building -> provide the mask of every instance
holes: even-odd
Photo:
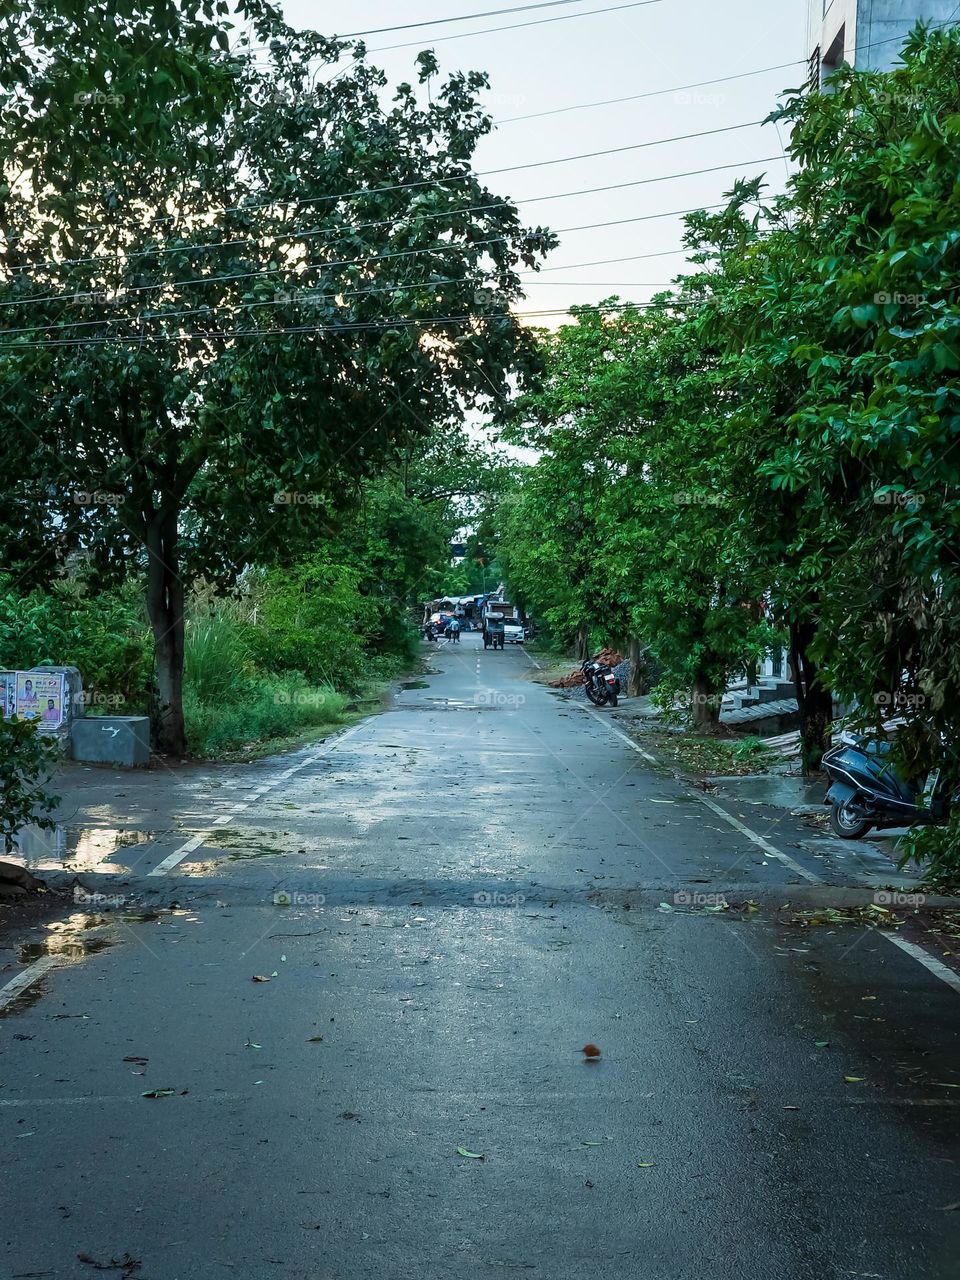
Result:
[[[863,69],[886,71],[895,67],[903,40],[920,19],[932,23],[946,23],[960,15],[956,0],[808,0],[807,43],[812,83],[822,86],[841,62]]]

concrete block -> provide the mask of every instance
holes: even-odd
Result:
[[[145,716],[87,716],[74,721],[71,730],[73,758],[78,761],[116,765],[123,768],[147,767],[150,757],[150,733],[149,718]]]

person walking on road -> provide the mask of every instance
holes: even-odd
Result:
[[[459,643],[460,633],[460,622],[455,616],[448,625],[447,629],[447,633],[450,639],[454,643]]]

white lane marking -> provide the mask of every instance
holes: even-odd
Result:
[[[758,846],[768,855],[811,883],[822,884],[821,878],[803,867],[768,841],[745,825],[703,794],[691,790],[686,793],[693,796]],[[589,710],[586,712],[597,720],[610,732],[619,738],[644,758],[653,763],[659,763],[656,759],[595,711]]]
[[[913,958],[935,976],[939,978],[960,994],[960,976],[937,959],[919,945],[902,938],[889,931],[879,931],[887,940]]]
[[[632,739],[595,711],[584,708],[590,716],[598,721],[611,733],[620,739],[649,762],[657,764],[656,758],[644,750]]]
[[[877,930],[879,934],[913,958],[930,972],[960,994],[960,976],[919,945],[908,941],[887,930]],[[823,883],[820,878],[810,873],[751,830],[708,798],[696,792],[690,793],[746,836],[756,843],[771,856],[777,859],[813,883]],[[655,758],[641,748],[626,735],[595,712],[587,711],[610,731],[648,761],[658,763]]]
[[[695,792],[689,792],[719,816],[761,848],[769,856],[779,861],[794,872],[812,883],[823,884],[822,878],[807,870],[789,856],[779,850],[773,845],[730,814],[706,796]]]
[[[288,778],[298,771],[313,763],[322,756],[335,749],[343,742],[365,727],[368,722],[363,721],[331,739],[316,751],[312,753],[297,765],[279,774],[275,780],[268,784],[264,784],[264,790],[277,785],[280,780]],[[193,837],[161,861],[147,875],[151,877],[163,875],[179,864],[187,855],[201,845],[212,830],[212,826],[205,831]],[[214,825],[224,825],[230,822],[235,814],[229,814],[216,819]],[[246,807],[243,804],[234,806],[234,813]]]
[[[0,1099],[0,1108],[72,1105],[113,1104],[120,1102],[130,1102],[143,1103],[143,1092],[130,1095],[89,1095],[77,1097],[16,1099]],[[194,1102],[227,1101],[234,1102],[249,1099],[249,1095],[233,1093],[217,1093],[209,1095],[188,1094],[189,1101]]]
[[[53,968],[60,967],[64,962],[60,956],[43,956],[35,961],[0,989],[0,1010],[4,1009],[26,990]]]

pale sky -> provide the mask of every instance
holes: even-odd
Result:
[[[371,54],[371,61],[383,67],[394,83],[414,79],[414,59],[419,48],[434,47],[443,70],[485,70],[491,77],[488,105],[499,125],[479,147],[474,166],[481,172],[759,121],[774,107],[780,89],[798,86],[804,78],[806,0],[664,0],[610,12],[588,13],[626,0],[577,0],[563,6],[364,37],[370,50],[415,40],[414,46]],[[518,201],[525,222],[560,229],[716,204],[737,177],[766,173],[772,189],[781,190],[785,174],[781,141],[772,125],[724,133],[488,178],[492,191]],[[575,302],[589,303],[614,293],[642,303],[681,269],[681,219],[673,216],[596,229],[566,232],[545,265],[551,269],[528,283],[528,299],[519,310],[563,309]],[[289,23],[331,35],[499,9],[530,0],[351,0],[348,6],[323,0],[287,0],[281,5]],[[786,63],[796,65],[719,84],[535,119],[510,121],[510,117],[682,86]],[[531,199],[724,165],[730,169],[614,191],[525,203]],[[565,20],[470,36],[464,33],[562,16]],[[671,255],[593,266],[574,265],[666,251]],[[530,321],[553,328],[560,317],[544,317]]]

